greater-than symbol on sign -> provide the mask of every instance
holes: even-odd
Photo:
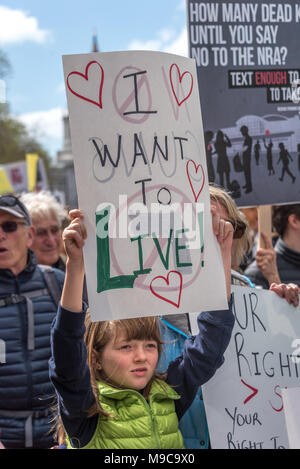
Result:
[[[242,383],[253,391],[252,394],[251,394],[244,400],[243,404],[245,404],[251,399],[258,393],[258,389],[253,387],[245,382],[242,378],[241,381]]]

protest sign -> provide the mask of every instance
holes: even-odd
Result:
[[[32,154],[26,154],[26,161],[19,161],[1,165],[0,168],[0,194],[7,192],[13,192],[20,193],[35,190],[48,190],[48,180],[43,161],[38,155]]]
[[[241,207],[299,202],[300,158],[300,120],[299,91],[300,79],[298,34],[300,18],[300,3],[275,0],[260,2],[187,0],[188,31],[189,39],[189,55],[196,60],[206,146],[209,179],[230,190],[237,203]]]
[[[299,386],[300,378],[300,305],[296,308],[277,296],[274,292],[253,288],[233,286],[234,302],[235,324],[230,343],[225,353],[225,362],[212,378],[202,387],[205,407],[212,448],[221,449],[265,449],[288,448],[288,439],[285,422],[281,389]],[[196,333],[195,315],[191,315],[194,333]]]
[[[79,207],[84,213],[88,234],[84,252],[89,301],[93,320],[142,316],[197,311],[201,308],[212,309],[226,306],[225,282],[220,253],[212,229],[201,115],[194,60],[157,52],[134,51],[127,52],[99,53],[64,56],[63,60]]]

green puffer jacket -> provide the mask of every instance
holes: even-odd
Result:
[[[104,411],[115,417],[106,417],[99,414],[98,423],[95,432],[91,440],[83,449],[184,449],[183,439],[179,429],[174,400],[180,399],[180,396],[169,386],[163,381],[159,380],[155,380],[152,385],[148,401],[137,391],[129,389],[116,389],[102,382],[98,383],[99,398]],[[66,447],[71,448],[69,441]]]

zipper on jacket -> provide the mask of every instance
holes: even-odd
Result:
[[[27,335],[28,325],[26,321],[26,302],[22,302],[17,305],[20,320],[21,330],[21,342],[22,352],[24,359],[26,373],[27,383],[27,408],[30,409],[32,408],[32,398],[33,394],[32,383],[32,370],[29,353],[27,346]],[[20,295],[20,290],[18,282],[16,282],[16,290]]]
[[[150,416],[152,425],[152,433],[156,444],[156,448],[153,449],[160,449],[160,445],[159,440],[157,436],[157,432],[156,430],[154,414],[151,407],[150,403],[144,398],[144,396],[137,391],[133,389],[130,389],[130,392],[138,395],[147,411],[147,412]],[[115,394],[119,392],[114,392],[110,395]],[[151,396],[152,399],[153,401],[153,397],[155,396]]]
[[[157,436],[157,432],[156,430],[154,414],[151,406],[149,402],[149,404],[143,396],[141,396],[145,401],[147,406],[148,406],[150,413],[150,415],[152,423],[152,429],[154,437],[156,444],[157,449],[160,449],[160,445],[159,440]]]

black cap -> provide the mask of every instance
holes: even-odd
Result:
[[[8,194],[0,196],[0,210],[7,212],[19,218],[21,218],[25,219],[26,223],[29,225],[33,224],[32,223],[30,215],[27,209],[23,203],[16,197],[15,196],[10,194]]]

